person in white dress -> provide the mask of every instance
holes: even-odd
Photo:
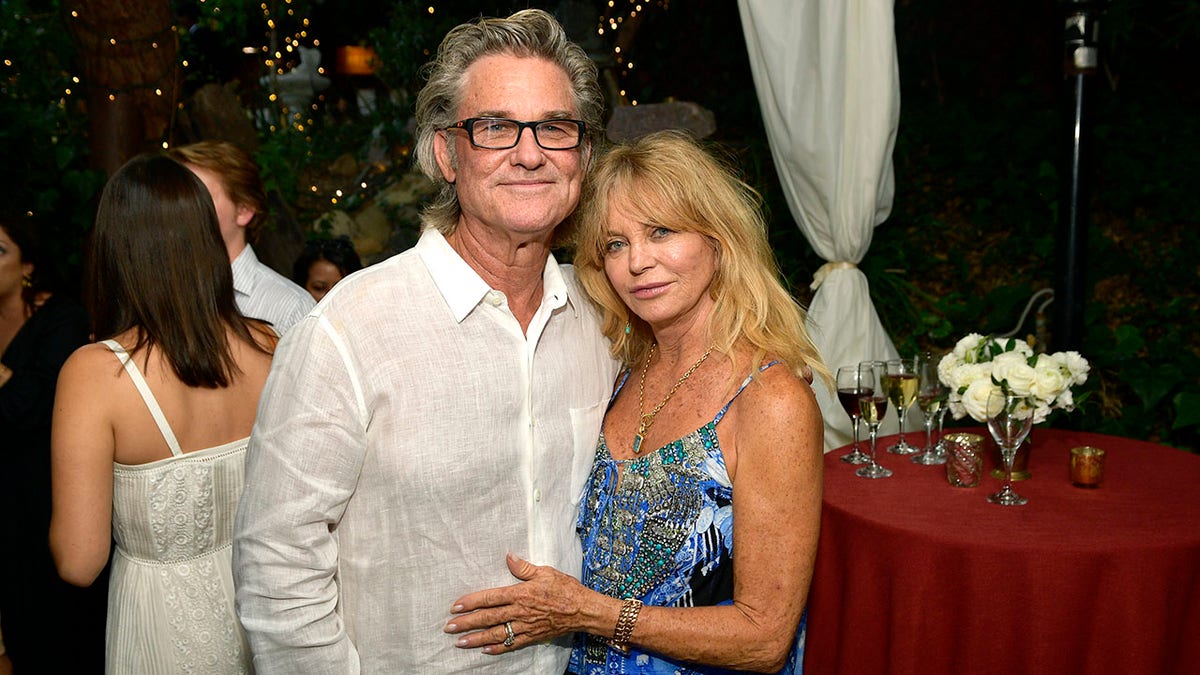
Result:
[[[102,195],[91,245],[87,297],[97,343],[79,348],[62,367],[57,388],[51,438],[52,488],[51,549],[61,578],[82,587],[92,583],[109,558],[111,543],[115,542],[109,589],[106,661],[107,673],[202,673],[209,675],[251,672],[250,655],[234,609],[231,557],[233,522],[243,484],[245,451],[277,337],[266,324],[243,317],[235,305],[233,281],[212,200],[202,181],[181,164],[165,156],[145,155],[132,159],[111,178]]]

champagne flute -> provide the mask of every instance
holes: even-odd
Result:
[[[986,405],[989,431],[1000,448],[1005,471],[1005,477],[1002,489],[986,498],[989,502],[1006,506],[1025,505],[1028,499],[1015,493],[1011,486],[1013,460],[1017,449],[1031,430],[1033,411],[1022,399],[1003,388],[999,387],[990,392]]]
[[[888,401],[883,388],[883,364],[874,362],[859,364],[865,368],[864,377],[869,378],[862,381],[864,385],[858,399],[861,418],[868,426],[870,441],[869,463],[855,471],[857,476],[874,479],[890,477],[894,472],[877,464],[877,438],[879,425],[886,413]]]
[[[858,397],[865,387],[864,382],[870,380],[870,363],[861,363],[856,365],[841,366],[836,373],[837,394],[838,400],[852,421],[854,440],[854,444],[852,452],[842,456],[841,461],[852,464],[864,464],[870,461],[869,456],[860,449],[860,427],[861,415],[859,407]]]
[[[920,384],[917,395],[917,404],[923,414],[926,438],[925,447],[922,453],[911,457],[914,463],[929,465],[945,464],[947,454],[933,442],[932,428],[935,420],[946,405],[950,390],[941,382],[937,372],[937,363],[928,352],[918,363],[918,368]]]
[[[889,452],[902,455],[915,455],[921,450],[905,441],[904,427],[907,410],[915,401],[920,382],[917,367],[917,360],[912,357],[887,361],[885,368],[884,381],[887,398],[896,407],[899,417],[899,435],[897,443],[888,448]]]

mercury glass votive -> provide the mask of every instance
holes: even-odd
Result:
[[[980,485],[983,472],[984,439],[982,435],[967,433],[956,432],[944,434],[944,438],[947,443],[947,459],[945,467],[949,484],[955,487],[976,487]]]
[[[1084,446],[1072,448],[1070,452],[1069,475],[1071,483],[1077,487],[1086,488],[1098,488],[1103,480],[1105,460],[1105,450],[1093,447]]]

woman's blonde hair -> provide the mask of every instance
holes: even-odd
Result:
[[[735,379],[755,371],[764,358],[779,358],[801,377],[805,366],[828,380],[830,375],[805,327],[805,311],[781,284],[777,263],[769,245],[758,192],[742,181],[730,166],[683,132],[657,132],[609,149],[597,161],[585,182],[581,205],[576,215],[574,267],[587,293],[600,308],[604,319],[603,331],[612,343],[612,353],[628,366],[646,359],[654,338],[648,325],[629,311],[608,280],[604,267],[610,207],[615,203],[632,206],[640,217],[672,230],[696,232],[706,237],[716,249],[716,269],[708,291],[716,304],[708,318],[708,332],[716,350],[734,358],[734,346],[742,340],[755,348],[752,363],[735,363]]]

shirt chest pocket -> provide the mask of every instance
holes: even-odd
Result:
[[[591,470],[602,424],[608,401],[602,400],[590,406],[569,409],[571,425],[573,458],[570,476],[570,493],[573,506],[578,506],[582,496],[583,489]]]

